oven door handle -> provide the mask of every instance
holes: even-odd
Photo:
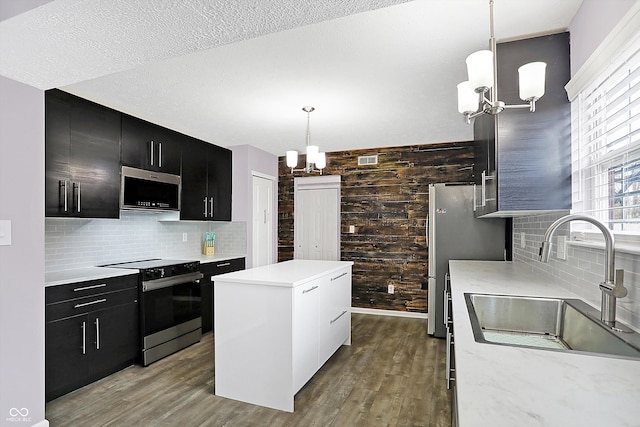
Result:
[[[198,272],[191,273],[175,276],[147,281],[142,281],[142,291],[146,292],[158,289],[169,287],[180,284],[195,282],[203,278],[203,273]]]

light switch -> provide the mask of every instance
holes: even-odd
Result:
[[[7,246],[11,245],[11,221],[9,220],[0,220],[0,245],[4,245]]]
[[[353,234],[354,232],[355,234],[355,227],[354,225],[350,225],[349,228],[349,233]]]

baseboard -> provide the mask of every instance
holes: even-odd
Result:
[[[373,309],[366,308],[352,307],[351,310],[352,313],[361,314],[367,314],[385,316],[401,317],[410,318],[428,319],[428,313],[420,313],[400,311],[391,310]]]

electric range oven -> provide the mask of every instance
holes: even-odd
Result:
[[[201,305],[201,293],[200,280],[203,276],[199,261],[189,261],[154,259],[150,260],[114,264],[107,266],[114,268],[138,269],[140,274],[139,294],[140,308],[141,363],[146,366],[164,357],[199,341],[202,334]]]

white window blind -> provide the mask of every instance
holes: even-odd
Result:
[[[591,214],[607,224],[616,233],[640,234],[640,46],[638,36],[627,47],[602,73],[591,85],[586,86],[572,104],[572,133],[573,211]],[[571,230],[590,228],[581,223]]]

